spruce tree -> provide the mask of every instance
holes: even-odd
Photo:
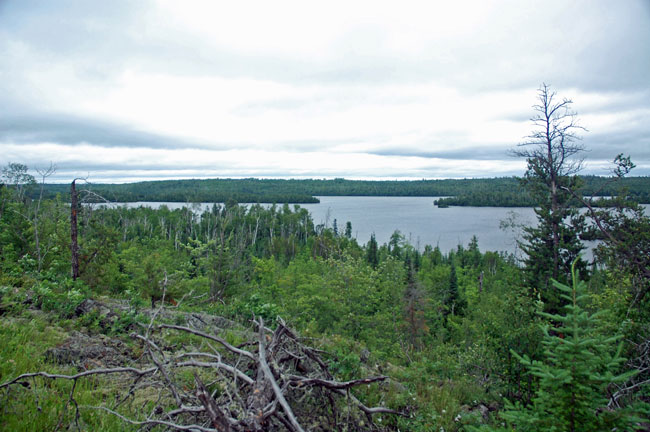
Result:
[[[376,268],[379,262],[378,249],[378,245],[374,233],[372,233],[369,241],[367,247],[366,259],[369,264],[374,268]]]
[[[452,260],[451,264],[449,282],[447,293],[445,299],[446,313],[453,315],[463,315],[466,304],[463,297],[459,291],[456,266],[453,260]]]
[[[573,281],[572,287],[553,281],[567,303],[563,315],[544,313],[540,314],[558,324],[555,328],[547,325],[544,329],[544,361],[531,360],[526,356],[521,357],[514,353],[531,374],[539,378],[539,388],[529,406],[509,403],[502,416],[516,431],[555,431],[560,432],[634,430],[637,419],[627,410],[612,411],[607,408],[608,402],[607,388],[611,384],[626,380],[637,371],[616,374],[625,359],[620,356],[621,345],[616,349],[617,336],[605,336],[601,331],[599,316],[602,312],[590,313],[584,307],[587,297],[585,283],[577,280],[574,266],[572,271]]]
[[[583,248],[579,237],[584,229],[584,218],[578,211],[572,195],[569,190],[577,191],[581,185],[576,174],[580,171],[582,164],[581,154],[585,148],[578,143],[579,137],[576,132],[584,129],[576,121],[576,113],[571,110],[572,101],[568,99],[557,100],[556,94],[545,83],[538,91],[538,104],[534,105],[535,116],[531,119],[534,129],[525,142],[521,143],[513,153],[517,156],[526,158],[528,166],[522,184],[536,203],[537,226],[525,228],[524,241],[519,244],[526,255],[525,261],[528,283],[531,288],[539,290],[547,312],[557,313],[562,305],[559,294],[552,287],[551,279],[565,283],[569,282],[571,265]],[[579,260],[579,269],[584,272],[585,264]]]
[[[352,225],[350,221],[348,221],[346,222],[345,233],[345,237],[349,239],[353,238],[352,237]]]

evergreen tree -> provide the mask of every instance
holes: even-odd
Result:
[[[572,287],[554,281],[555,287],[563,293],[563,298],[568,302],[563,315],[540,313],[545,317],[560,324],[556,327],[545,326],[543,344],[545,349],[543,362],[532,360],[526,356],[521,357],[513,352],[532,375],[539,377],[539,387],[530,406],[508,403],[503,416],[516,431],[558,431],[562,432],[632,430],[637,419],[627,410],[612,411],[608,409],[607,388],[610,384],[625,381],[637,371],[616,374],[625,359],[620,356],[621,345],[616,349],[615,344],[619,337],[608,337],[601,333],[599,317],[603,311],[593,314],[584,309],[587,296],[585,283],[577,279],[574,266],[572,271],[573,283]]]
[[[561,306],[560,294],[552,288],[551,278],[568,284],[572,262],[578,258],[578,268],[582,273],[586,268],[584,262],[579,259],[580,252],[583,248],[579,236],[584,230],[584,217],[579,213],[570,190],[576,191],[580,186],[580,180],[576,174],[581,168],[581,159],[577,156],[585,149],[575,141],[579,140],[576,131],[583,129],[578,125],[575,112],[570,109],[572,101],[567,99],[557,101],[555,93],[545,83],[538,91],[538,104],[533,107],[536,113],[532,120],[534,127],[533,133],[514,151],[514,155],[526,158],[528,166],[522,183],[537,204],[535,211],[538,222],[537,226],[524,228],[523,242],[519,245],[526,254],[525,263],[529,287],[540,290],[547,312],[556,313]]]
[[[480,266],[481,258],[481,254],[478,245],[478,239],[476,235],[473,235],[470,241],[466,255],[466,259],[467,263],[474,267]]]
[[[450,272],[449,283],[447,293],[445,300],[445,305],[447,310],[447,314],[456,315],[462,315],[464,311],[466,304],[459,291],[457,275],[456,271],[456,267],[452,259]]]
[[[350,221],[348,221],[346,222],[345,233],[345,237],[349,239],[353,238],[352,237],[352,225]]]
[[[406,324],[406,328],[410,346],[419,349],[423,346],[421,339],[429,330],[425,317],[425,310],[427,302],[426,294],[420,286],[416,276],[414,266],[408,251],[405,258],[406,280],[406,289],[404,295],[404,301],[405,305],[404,309]]]
[[[416,272],[420,270],[421,262],[421,256],[419,251],[417,250],[415,250],[413,263],[413,267],[415,271]]]
[[[378,247],[374,233],[372,233],[369,242],[368,242],[366,258],[367,262],[374,268],[376,268],[379,262],[378,251]]]
[[[391,236],[389,240],[388,246],[389,246],[390,255],[398,259],[402,256],[402,246],[404,242],[404,237],[399,230],[395,230]]]

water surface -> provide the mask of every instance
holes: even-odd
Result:
[[[515,232],[501,230],[499,226],[501,221],[513,215],[518,223],[531,224],[535,222],[533,208],[475,207],[452,207],[440,209],[432,203],[439,197],[381,197],[319,196],[320,204],[303,204],[299,205],[311,213],[314,223],[332,227],[335,219],[340,233],[344,233],[346,222],[351,222],[353,235],[360,244],[366,244],[373,232],[379,245],[387,242],[396,229],[412,244],[422,250],[425,245],[439,246],[444,253],[460,245],[467,246],[474,234],[478,237],[479,247],[482,251],[502,251],[514,253],[516,249]],[[130,207],[144,206],[158,208],[164,205],[173,210],[192,205],[197,212],[212,209],[212,203],[191,204],[174,202],[133,202],[118,205]]]
[[[315,223],[322,223],[331,227],[335,218],[340,232],[344,231],[346,222],[351,221],[353,235],[361,244],[365,244],[373,232],[379,244],[387,242],[394,231],[399,230],[410,243],[423,249],[425,245],[439,246],[445,252],[455,248],[460,244],[466,246],[470,242],[473,235],[477,236],[480,250],[515,252],[515,233],[503,231],[499,228],[501,220],[507,219],[512,213],[519,223],[528,224],[536,223],[533,208],[478,207],[457,207],[439,208],[433,204],[437,197],[332,197],[319,197],[321,204],[306,204],[301,206],[309,210]]]
[[[516,239],[522,234],[520,229],[500,229],[501,221],[512,220],[518,224],[527,226],[536,225],[536,218],[533,208],[483,207],[458,207],[438,208],[433,203],[438,197],[383,197],[319,196],[320,204],[302,204],[301,206],[309,211],[316,225],[321,224],[331,228],[336,218],[339,233],[344,233],[346,222],[351,222],[353,235],[362,245],[367,243],[373,232],[379,245],[388,242],[394,231],[399,230],[406,240],[421,250],[427,245],[438,246],[444,253],[454,249],[460,244],[466,247],[474,235],[478,237],[479,250],[484,251],[496,251],[519,254]],[[165,205],[171,209],[186,207],[187,203],[161,202],[136,202],[123,204],[129,207],[145,206],[155,208]],[[198,212],[212,208],[213,203],[189,204]],[[584,258],[591,259],[591,250],[597,242],[584,242],[587,247]],[[650,205],[644,205],[647,213]]]

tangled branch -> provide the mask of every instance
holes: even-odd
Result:
[[[40,377],[53,380],[60,379],[74,381],[66,406],[74,405],[75,409],[75,422],[78,426],[79,408],[103,410],[132,425],[145,426],[162,426],[176,430],[192,430],[209,432],[268,431],[288,430],[294,432],[317,429],[380,430],[371,417],[376,414],[402,414],[386,407],[368,407],[350,392],[353,387],[386,381],[387,376],[377,376],[347,381],[336,381],[332,376],[319,350],[304,345],[292,330],[280,319],[275,330],[268,329],[261,318],[253,322],[257,331],[248,333],[252,340],[240,345],[251,349],[237,348],[218,335],[183,326],[168,324],[149,325],[143,334],[133,334],[134,339],[141,341],[147,367],[142,368],[126,367],[93,369],[69,375],[38,372],[23,374],[0,385],[1,390],[17,385],[30,386],[26,380]],[[74,398],[77,381],[90,376],[118,374],[128,377],[131,384],[128,391],[115,406],[79,406]],[[148,393],[148,398],[155,406],[151,413],[134,416],[119,409],[121,404],[134,396],[136,387]],[[165,336],[183,334],[183,347],[172,353],[166,343]]]

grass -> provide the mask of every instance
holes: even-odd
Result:
[[[3,317],[0,321],[0,338],[3,342],[0,346],[0,382],[4,383],[24,373],[40,371],[47,371],[51,373],[72,374],[78,372],[75,368],[58,366],[45,361],[45,351],[66,340],[66,330],[51,322],[56,322],[51,314],[34,311],[25,311],[18,317]],[[27,431],[54,430],[58,427],[64,430],[75,423],[75,409],[67,404],[72,384],[70,380],[54,380],[38,377],[27,379],[24,385],[16,385],[0,390],[0,430],[13,431]],[[100,405],[105,401],[109,401],[117,394],[118,388],[107,379],[90,379],[79,379],[75,389],[75,399],[79,406],[90,405]],[[78,421],[82,430],[100,430],[113,431],[129,430],[129,426],[104,411],[81,408]]]
[[[335,355],[328,361],[334,373],[340,378],[350,378],[362,375],[377,375],[375,360],[382,365],[386,373],[398,381],[383,388],[388,391],[377,391],[378,385],[357,388],[354,392],[370,405],[401,407],[415,415],[410,418],[387,416],[378,416],[376,422],[393,425],[401,430],[420,431],[463,431],[468,424],[480,424],[480,419],[469,413],[476,399],[487,397],[484,392],[470,377],[444,377],[444,375],[459,375],[450,371],[441,374],[437,365],[429,360],[417,361],[408,366],[395,366],[374,358],[367,366],[361,362],[358,353],[361,345],[340,335],[326,340],[326,350]],[[0,430],[24,431],[76,429],[77,422],[81,430],[123,431],[137,429],[105,411],[84,407],[89,406],[113,407],[118,394],[126,389],[116,377],[90,377],[79,380],[75,389],[75,400],[80,407],[78,419],[74,406],[68,403],[72,381],[34,378],[27,381],[29,386],[15,385],[0,391]],[[5,382],[23,373],[41,371],[69,374],[79,372],[72,366],[65,367],[46,362],[44,352],[66,340],[69,329],[92,334],[98,332],[97,317],[91,314],[77,318],[62,318],[56,311],[46,312],[22,308],[0,318],[0,383]],[[155,402],[158,392],[148,388],[136,390],[133,398],[120,407],[120,412],[134,419],[141,418],[152,410],[155,403],[166,405],[173,402],[162,399]],[[162,334],[170,346],[185,346],[202,342],[196,336],[166,329]],[[227,329],[221,336],[234,346],[244,341],[239,331]],[[187,369],[177,376],[180,384],[192,388],[194,370]],[[119,337],[122,325],[108,332]],[[451,361],[442,355],[441,362]]]

